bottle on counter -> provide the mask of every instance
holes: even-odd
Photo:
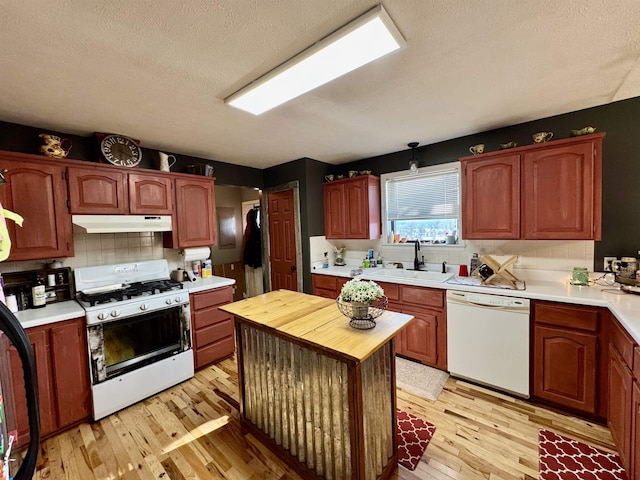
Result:
[[[370,268],[370,262],[368,258],[369,257],[365,257],[363,261],[363,268]]]
[[[471,273],[475,271],[478,268],[479,264],[479,258],[478,253],[473,253],[471,260],[470,267],[470,269]]]
[[[382,267],[383,265],[383,261],[380,252],[378,252],[376,262],[378,267]]]
[[[322,268],[329,268],[329,263],[328,252],[324,252],[324,255]]]
[[[36,275],[36,277],[32,285],[31,291],[32,295],[32,308],[41,308],[46,306],[46,299],[45,286],[40,275]]]

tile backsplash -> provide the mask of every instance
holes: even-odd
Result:
[[[450,265],[468,264],[473,253],[498,255],[518,255],[520,260],[517,268],[537,270],[549,270],[570,271],[574,266],[585,267],[592,271],[594,262],[594,241],[538,240],[492,240],[472,241],[468,240],[458,245],[422,246],[419,255],[424,255],[426,263],[439,264],[445,261]],[[371,248],[380,253],[385,261],[400,261],[410,268],[414,258],[414,244],[385,244],[380,241],[351,240],[329,241],[323,236],[310,237],[310,257],[312,262],[321,261],[324,252],[328,251],[332,263],[333,259],[333,246],[339,247],[344,245],[346,249],[345,259],[350,263],[361,261],[365,253]]]
[[[156,232],[138,232],[134,233],[92,234],[74,233],[74,243],[75,257],[60,259],[63,266],[72,268],[149,260],[167,258],[171,270],[179,267],[183,267],[183,262],[177,250],[163,248],[163,240],[162,233]],[[38,261],[16,262],[0,262],[0,272],[14,272],[39,269],[51,261],[39,260]]]

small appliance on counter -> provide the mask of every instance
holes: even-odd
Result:
[[[343,246],[339,248],[335,247],[334,248],[335,256],[334,265],[337,266],[345,266],[346,264],[344,258],[344,254],[347,248]]]
[[[616,282],[627,285],[638,286],[640,283],[637,278],[638,266],[638,261],[633,257],[622,257],[622,260],[614,260],[611,264],[612,270],[615,274],[615,278]]]

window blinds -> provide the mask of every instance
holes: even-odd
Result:
[[[397,177],[387,180],[386,184],[387,206],[387,220],[391,221],[400,220],[421,220],[458,218],[460,209],[459,169],[453,168],[431,173],[422,173]]]

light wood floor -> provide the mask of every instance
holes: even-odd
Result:
[[[237,380],[234,358],[195,373],[193,379],[98,422],[84,424],[43,442],[35,479],[73,480],[110,479],[295,479],[299,478],[252,436],[242,434],[239,427],[238,413],[212,391],[215,387],[237,398]],[[522,401],[449,378],[438,401],[427,400],[398,389],[398,406],[436,425],[437,430],[418,467],[413,473],[399,467],[395,479],[538,479],[538,428],[546,428],[605,449],[612,449],[612,438],[606,428],[576,418],[555,413]]]

